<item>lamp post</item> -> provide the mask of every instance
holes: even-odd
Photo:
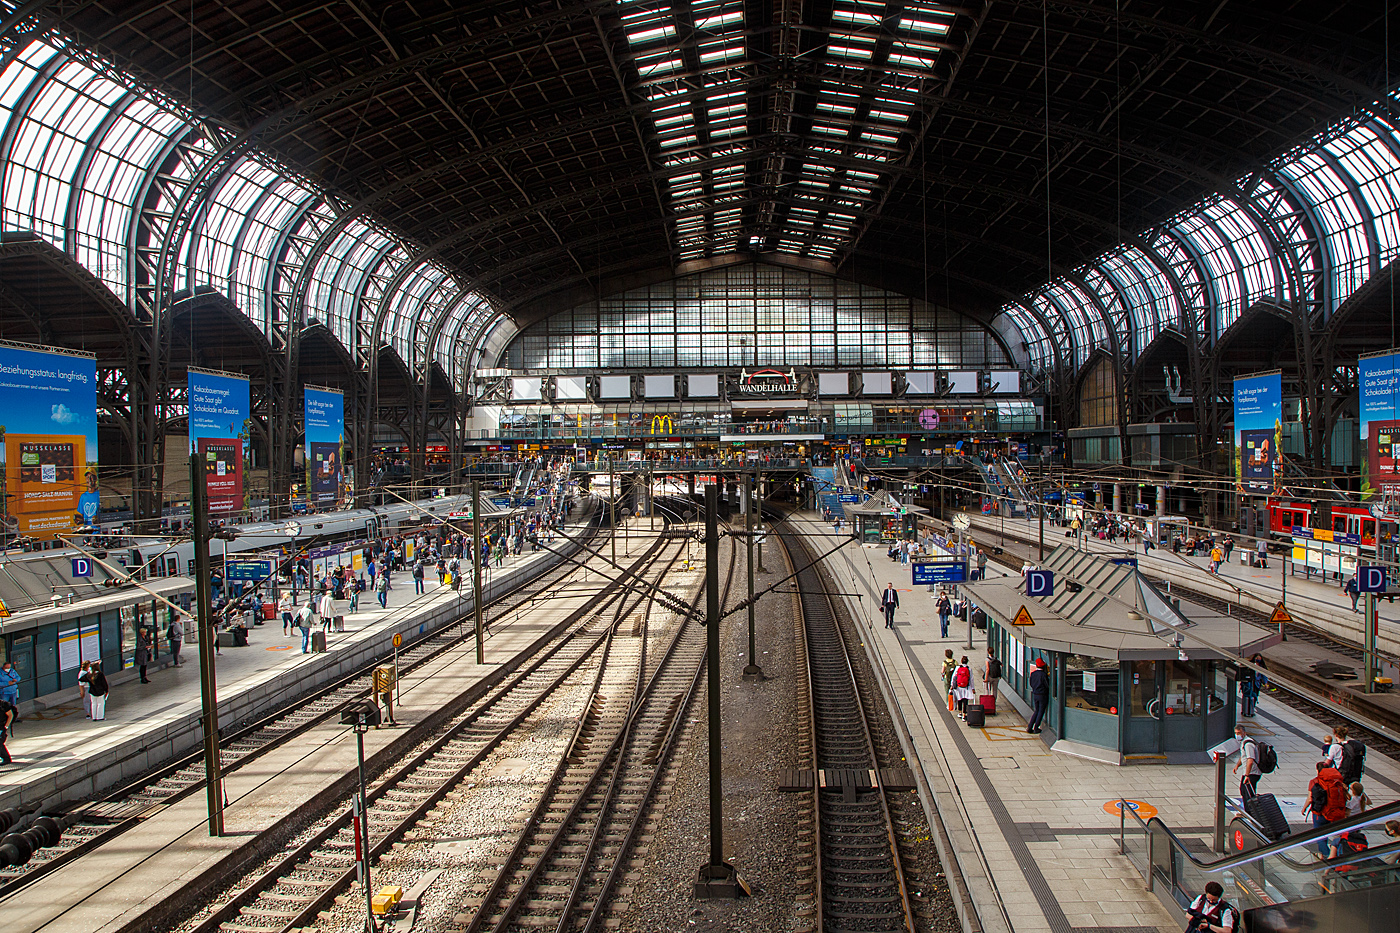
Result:
[[[364,763],[364,736],[370,726],[379,726],[381,718],[377,704],[369,699],[350,703],[341,713],[341,724],[352,725],[357,738],[358,770],[358,795],[354,802],[356,847],[361,878],[365,893],[367,933],[378,933],[373,908],[373,893],[370,868],[370,839],[368,821],[366,777]]]
[[[480,480],[472,480],[473,575],[475,637],[476,643],[476,661],[479,665],[484,663],[484,637],[482,583],[482,563],[480,517]]]

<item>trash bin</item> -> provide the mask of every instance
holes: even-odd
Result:
[[[262,620],[274,620],[277,616],[277,603],[270,601],[262,602]]]

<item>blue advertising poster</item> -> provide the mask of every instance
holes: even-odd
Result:
[[[245,508],[243,474],[251,427],[251,413],[249,379],[239,375],[190,367],[188,371],[189,431],[192,452],[198,453],[205,466],[209,512],[214,514],[238,511]]]
[[[46,539],[92,524],[99,508],[96,409],[96,356],[0,341],[0,432],[4,438],[6,485],[5,527],[8,533]]]
[[[332,508],[340,497],[343,479],[344,411],[344,397],[340,390],[307,386],[304,391],[305,427],[305,455],[307,494],[309,502],[316,508]]]
[[[1400,449],[1397,439],[1400,425],[1400,353],[1391,350],[1359,359],[1359,433],[1362,450],[1361,467],[1361,487],[1363,499],[1380,494],[1391,497],[1400,492],[1400,471],[1397,467],[1397,453]]]
[[[1242,492],[1269,495],[1276,493],[1277,469],[1282,430],[1282,397],[1281,372],[1274,371],[1235,378],[1234,383],[1235,464],[1237,489]]]

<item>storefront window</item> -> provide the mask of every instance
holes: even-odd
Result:
[[[1222,664],[1212,664],[1211,689],[1208,702],[1208,712],[1213,713],[1226,707],[1232,701],[1232,693],[1230,689],[1230,679]]]
[[[1167,662],[1167,673],[1165,707],[1166,715],[1199,715],[1202,701],[1201,666],[1199,662],[1174,660]]]
[[[137,606],[124,606],[120,607],[121,635],[120,649],[121,653],[121,668],[126,669],[132,667],[134,663],[134,652],[136,640],[137,618]]]
[[[1113,660],[1075,655],[1066,657],[1065,687],[1067,707],[1117,716],[1120,696],[1118,663]]]

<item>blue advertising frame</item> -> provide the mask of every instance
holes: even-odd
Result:
[[[210,513],[226,513],[243,510],[246,503],[244,468],[250,451],[251,419],[250,381],[247,377],[232,373],[189,367],[187,373],[190,452],[201,454],[205,461]]]
[[[320,387],[307,386],[304,390],[304,405],[306,493],[308,503],[317,508],[333,508],[340,498],[344,479],[344,396],[342,390]]]
[[[4,439],[6,480],[6,523],[8,531],[45,539],[93,524],[99,511],[96,367],[96,354],[0,341],[0,403],[4,410],[0,432]]]
[[[1359,402],[1359,437],[1361,444],[1361,489],[1363,501],[1377,495],[1400,493],[1400,468],[1395,455],[1400,452],[1400,351],[1393,350],[1362,356],[1358,362]]]
[[[1262,495],[1273,495],[1278,491],[1280,446],[1282,437],[1282,395],[1281,370],[1236,377],[1233,386],[1235,473],[1237,491]]]

